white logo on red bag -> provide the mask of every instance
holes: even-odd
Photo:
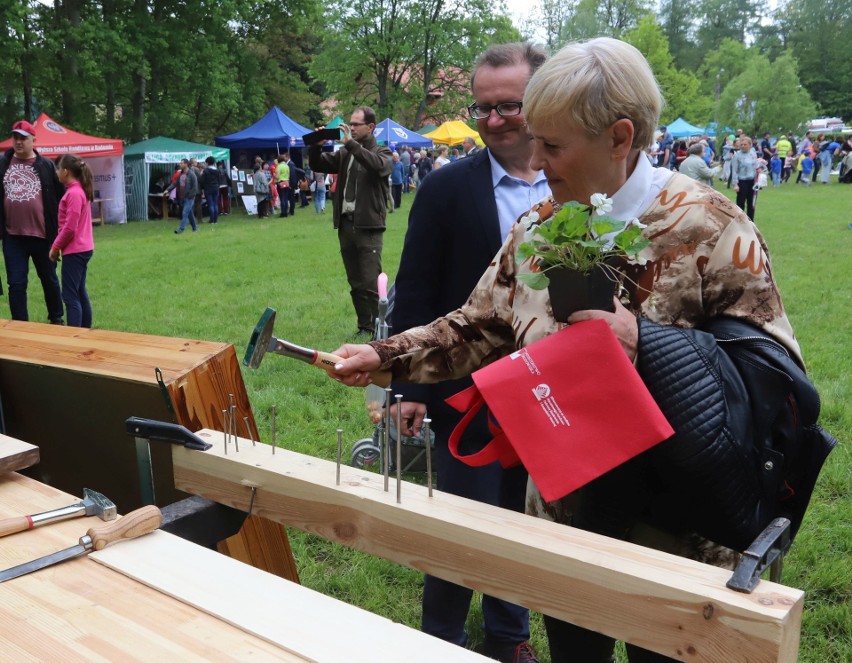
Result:
[[[535,387],[532,391],[538,401],[541,401],[545,399],[550,396],[551,391],[550,387],[546,384],[542,383]]]
[[[537,375],[541,376],[541,372],[525,348],[523,348],[509,355],[512,360],[521,358],[531,374]]]

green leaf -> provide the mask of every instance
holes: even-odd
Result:
[[[535,290],[544,290],[549,284],[549,279],[544,272],[524,272],[517,275],[517,279],[525,284],[529,287]]]

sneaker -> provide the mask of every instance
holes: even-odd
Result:
[[[183,231],[179,230],[175,230],[174,233],[177,234],[182,234]]]
[[[353,338],[357,340],[361,340],[362,342],[366,342],[366,340],[372,340],[374,334],[373,330],[369,328],[359,327],[357,331],[353,334]]]
[[[504,663],[538,663],[538,659],[534,648],[526,641],[516,644],[495,643],[486,640],[483,651],[485,656]]]

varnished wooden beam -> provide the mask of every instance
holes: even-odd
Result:
[[[382,476],[343,466],[341,486],[335,485],[335,463],[279,449],[274,456],[268,446],[241,441],[239,455],[232,446],[224,456],[221,433],[201,431],[215,446],[206,453],[176,447],[173,451],[176,488],[242,509],[248,509],[252,485],[258,486],[253,513],[539,611],[679,659],[700,662],[793,662],[797,657],[804,592],[762,580],[753,594],[735,593],[724,586],[731,572],[653,550],[438,492],[430,499],[424,486],[403,483],[401,504],[396,503],[396,483],[392,479],[390,492],[384,492]]]

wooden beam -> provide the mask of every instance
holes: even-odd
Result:
[[[733,592],[725,587],[730,571],[438,492],[430,499],[424,486],[404,482],[401,503],[397,505],[395,480],[386,494],[381,476],[346,466],[341,469],[341,485],[335,485],[335,463],[279,449],[274,456],[268,446],[241,441],[239,453],[223,454],[221,434],[206,430],[199,432],[215,444],[209,452],[173,448],[176,488],[245,510],[251,498],[251,485],[258,486],[253,513],[574,623],[684,661],[794,662],[797,658],[803,598],[802,591],[762,580],[752,595]]]
[[[29,467],[39,462],[39,449],[35,446],[12,437],[0,434],[0,474],[7,472],[15,471]]]

